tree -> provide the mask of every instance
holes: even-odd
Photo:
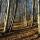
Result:
[[[37,21],[38,17],[37,19],[38,9],[38,1],[37,0],[33,0],[33,24],[37,24]]]

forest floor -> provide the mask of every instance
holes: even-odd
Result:
[[[19,30],[9,33],[6,35],[2,37],[0,37],[0,40],[40,40],[40,38],[38,34],[38,27],[34,27],[28,26],[30,27],[27,27],[23,30]]]

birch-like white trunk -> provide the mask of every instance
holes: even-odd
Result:
[[[26,0],[25,2],[25,15],[23,21],[24,19],[24,26],[27,26],[26,14],[27,14],[26,9]]]
[[[7,20],[8,16],[9,4],[9,0],[6,1],[8,2],[7,11],[6,16],[4,20],[4,31],[2,32],[5,32],[6,28]]]
[[[39,0],[38,1],[38,32],[40,35],[40,19],[39,8]]]

